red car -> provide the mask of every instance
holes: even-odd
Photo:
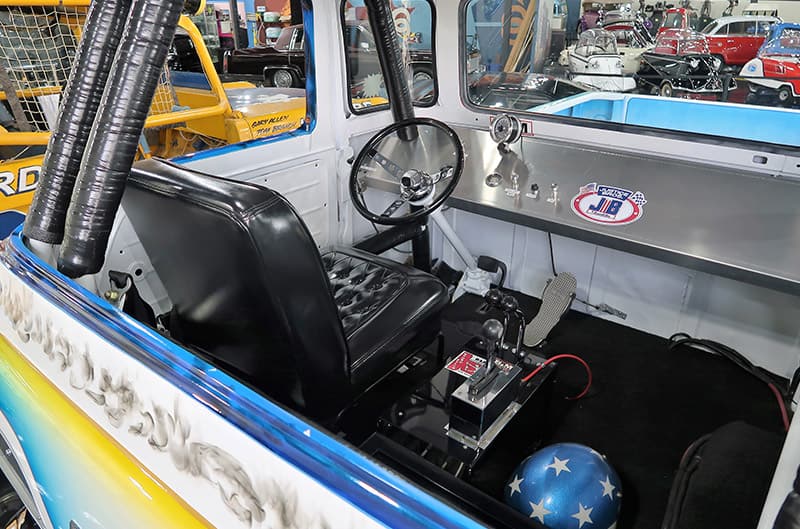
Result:
[[[721,57],[726,66],[740,66],[755,58],[758,51],[774,24],[781,22],[778,17],[761,15],[759,16],[734,16],[722,17],[708,24],[702,31],[706,36],[710,53]]]
[[[665,12],[662,24],[658,29],[657,36],[669,29],[686,29],[699,30],[699,15],[695,10],[688,8],[670,8]]]

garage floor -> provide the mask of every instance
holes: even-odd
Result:
[[[559,367],[543,444],[568,441],[585,444],[603,453],[621,476],[624,491],[622,513],[617,529],[652,529],[661,527],[672,482],[682,456],[691,442],[736,419],[775,433],[771,453],[780,446],[781,419],[775,399],[767,386],[725,359],[687,347],[668,350],[666,339],[627,328],[618,324],[573,311],[555,328],[544,354],[572,353],[583,357],[592,367],[594,382],[588,395],[577,402],[563,399],[580,392],[585,380],[584,370],[576,363],[563,360]],[[445,310],[443,327],[448,355],[457,352],[465,341],[480,332],[480,325],[489,316],[476,310],[483,304],[480,298],[466,295]],[[540,301],[521,294],[515,294],[528,318],[535,314]],[[766,461],[774,460],[777,454],[765,454]],[[767,477],[773,470],[764,469]]]

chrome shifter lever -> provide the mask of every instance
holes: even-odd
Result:
[[[503,325],[497,319],[489,319],[483,325],[482,332],[486,350],[486,364],[477,370],[470,378],[467,382],[468,391],[467,392],[470,399],[478,399],[493,386],[496,379],[501,370],[496,367],[495,360],[499,346],[499,343],[504,331]]]
[[[504,332],[504,327],[497,319],[489,319],[483,324],[482,332],[485,343],[487,356],[486,361],[486,373],[488,374],[495,366],[495,359],[500,346],[500,340]]]

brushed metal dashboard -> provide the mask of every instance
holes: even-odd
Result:
[[[448,201],[451,207],[611,248],[782,291],[800,295],[800,181],[673,160],[614,153],[528,137],[512,145],[509,153],[501,153],[486,130],[456,127],[466,153],[465,169],[461,181]],[[591,221],[574,208],[574,199],[591,184],[627,190],[638,195],[642,203],[635,221],[622,225],[603,224]],[[368,185],[391,191],[398,189],[388,174],[369,176]],[[400,165],[414,168],[415,160],[404,159]],[[538,187],[538,194],[531,191],[534,184]]]

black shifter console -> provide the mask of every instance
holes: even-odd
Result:
[[[506,298],[497,291],[490,291],[485,300],[506,313],[505,326],[493,318],[484,323],[481,334],[468,341],[459,353],[448,359],[443,369],[405,398],[401,399],[382,415],[379,426],[382,435],[402,445],[457,477],[471,475],[486,461],[492,459],[491,453],[516,453],[535,444],[544,434],[544,413],[548,404],[556,364],[548,364],[533,378],[523,382],[523,356],[530,360],[533,353],[503,342],[510,320],[518,323],[513,316],[518,310],[516,300]],[[533,358],[534,363],[542,363],[544,358]]]

